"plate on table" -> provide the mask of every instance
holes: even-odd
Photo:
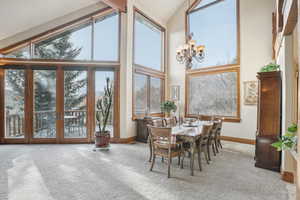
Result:
[[[198,127],[198,125],[188,124],[183,124],[183,127]]]

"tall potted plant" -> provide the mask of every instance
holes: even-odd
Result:
[[[170,115],[172,111],[175,112],[176,112],[177,108],[177,107],[174,101],[170,101],[168,100],[166,101],[161,104],[161,108],[162,112],[165,112],[166,117],[170,117]]]
[[[99,130],[95,132],[95,147],[98,148],[105,148],[109,146],[110,142],[110,130],[107,129],[107,124],[109,120],[109,116],[111,115],[111,111],[113,100],[113,85],[108,77],[107,79],[106,77],[106,84],[104,88],[104,95],[100,98],[97,101],[96,108],[97,106],[96,117],[97,123]]]

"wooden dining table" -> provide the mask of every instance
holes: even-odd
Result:
[[[191,155],[190,164],[190,168],[191,172],[190,173],[192,177],[194,174],[194,169],[195,151],[196,147],[197,149],[196,142],[198,140],[199,140],[202,134],[202,129],[203,125],[208,125],[212,123],[208,121],[197,121],[193,123],[188,125],[180,125],[173,127],[172,128],[172,135],[176,140],[180,140],[184,142],[190,143],[190,149]]]

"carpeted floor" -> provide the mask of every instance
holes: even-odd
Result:
[[[210,165],[203,164],[203,172],[199,171],[196,164],[195,176],[191,178],[187,159],[183,170],[179,168],[174,160],[170,179],[167,178],[167,165],[159,161],[155,165],[153,173],[149,171],[148,152],[148,146],[139,143],[127,145],[112,145],[111,150],[107,152],[92,152],[92,145],[83,144],[77,145],[0,145],[0,200],[7,200],[122,200],[201,200],[289,200],[288,189],[289,185],[281,181],[279,173],[272,172],[254,167],[253,148],[248,146],[239,151],[236,145],[232,143],[226,143],[221,153],[214,157]]]

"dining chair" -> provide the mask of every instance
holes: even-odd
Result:
[[[180,157],[183,151],[182,150],[182,145],[176,141],[177,140],[172,137],[172,128],[170,127],[158,127],[150,126],[148,125],[150,132],[151,138],[150,136],[153,152],[153,156],[150,171],[152,171],[155,163],[156,156],[161,156],[168,159],[168,178],[170,178],[170,172],[171,162],[173,157]]]
[[[218,127],[217,130],[216,134],[215,143],[217,153],[219,153],[219,147],[222,149],[223,148],[221,142],[221,135],[222,127],[224,120],[224,118],[219,118],[219,122],[220,122]]]
[[[211,160],[210,150],[211,148],[215,157],[216,155],[217,149],[216,145],[217,145],[216,141],[217,135],[217,131],[219,127],[219,124],[222,123],[218,120],[214,120],[216,121],[213,121],[213,125],[211,131],[209,133],[209,137],[207,143],[207,148],[208,158],[210,162]]]
[[[164,123],[162,118],[158,118],[160,119],[154,119],[150,120],[149,124],[152,126],[159,127],[164,127]],[[147,126],[148,136],[149,150],[150,154],[149,158],[149,162],[153,161],[152,160],[153,155],[152,155],[153,153],[151,141],[151,136],[149,128]],[[163,157],[162,160],[163,162]]]
[[[202,154],[203,152],[207,163],[208,165],[209,163],[208,154],[207,150],[207,146],[210,132],[213,126],[212,124],[202,125],[202,131],[201,136],[197,142],[196,143],[196,147],[194,150],[194,152],[198,154],[198,162],[200,171],[202,171],[201,153]],[[186,142],[183,146],[184,152],[189,152],[187,153],[191,154],[191,145],[187,143]],[[185,157],[185,153],[183,153],[182,158],[181,164],[181,168],[183,168],[183,162]],[[191,155],[192,158],[195,155]]]
[[[165,127],[172,127],[176,126],[178,122],[176,116],[169,118],[164,118]]]

